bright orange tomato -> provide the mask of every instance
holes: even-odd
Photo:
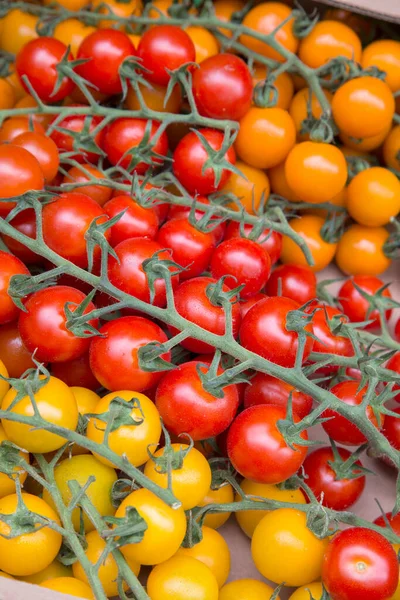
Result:
[[[233,14],[243,9],[245,3],[241,0],[216,0],[213,5],[216,17],[221,21],[229,23]],[[233,34],[232,30],[224,28],[220,28],[219,31],[224,34],[228,37],[231,38]]]
[[[40,584],[41,587],[52,590],[59,593],[81,598],[88,600],[95,600],[95,597],[90,587],[83,582],[73,577],[61,577],[57,578],[51,579],[45,581]]]
[[[235,166],[244,174],[241,176],[236,173],[232,173],[229,178],[222,191],[226,192],[230,192],[237,196],[240,200],[240,204],[251,214],[255,214],[261,202],[266,203],[268,199],[270,191],[270,186],[268,176],[260,169],[250,166],[243,162],[237,161]],[[239,207],[234,203],[230,206],[235,210],[239,210]]]
[[[303,88],[296,93],[292,100],[289,108],[289,112],[295,124],[297,135],[297,141],[304,141],[310,139],[309,133],[302,133],[303,121],[309,117],[309,104],[311,111],[311,115],[315,118],[319,120],[323,113],[323,110],[319,101],[315,95],[309,88]],[[330,104],[332,100],[332,94],[328,91],[324,89],[324,93]]]
[[[7,13],[7,14],[3,19],[3,29],[1,39],[1,49],[12,54],[17,54],[27,42],[38,37],[36,30],[36,26],[38,21],[38,17],[22,11],[18,9],[14,9]]]
[[[83,164],[72,168],[71,168],[65,176],[62,182],[63,184],[75,182],[81,182],[89,181],[91,175],[97,179],[105,179],[104,175],[95,166],[88,164]],[[92,184],[82,186],[75,188],[78,192],[87,195],[96,201],[102,207],[107,201],[111,199],[113,193],[113,189],[107,186]],[[89,172],[88,176],[85,172]]]
[[[78,11],[82,9],[87,6],[90,2],[90,0],[44,0],[44,4],[47,5],[56,4],[71,11]]]
[[[381,167],[371,167],[360,172],[353,178],[348,187],[348,196],[347,207],[350,214],[357,223],[371,227],[378,227],[388,224],[392,218],[396,217],[400,211],[400,181],[392,172],[385,168]]]
[[[226,484],[215,490],[211,488],[210,489],[207,494],[199,505],[201,507],[212,504],[228,504],[234,502],[234,494],[232,486],[230,484]],[[204,525],[213,529],[217,529],[223,525],[228,520],[231,513],[229,512],[222,513],[213,513],[215,514],[208,513],[203,522]]]
[[[287,19],[291,14],[291,9],[285,4],[278,2],[265,2],[254,7],[248,12],[243,21],[243,25],[261,34],[266,35],[271,33]],[[285,62],[285,57],[263,41],[254,38],[248,35],[243,34],[240,38],[240,42],[249,49],[264,56],[281,62]],[[293,20],[289,20],[286,24],[279,28],[275,35],[275,39],[287,50],[293,53],[297,53],[298,44],[298,40],[294,34],[293,29]]]
[[[369,275],[378,276],[389,268],[392,260],[384,254],[384,245],[387,241],[390,233],[383,227],[367,227],[357,224],[352,224],[341,238],[338,244],[336,254],[336,262],[339,268],[347,275]]]
[[[30,108],[37,107],[37,103],[33,97],[29,95],[25,95],[17,101],[14,108]],[[32,115],[33,121],[39,124],[45,129],[47,128],[54,116],[48,114],[40,113],[36,113]]]
[[[206,28],[191,26],[186,29],[186,31],[195,46],[196,62],[199,63],[212,56],[218,54],[219,50],[219,44],[215,37]]]
[[[95,10],[105,15],[111,12],[120,17],[129,17],[132,15],[139,16],[142,11],[142,4],[141,0],[125,0],[121,2],[117,0],[92,0],[92,10]],[[103,28],[115,27],[115,22],[111,19],[105,19],[98,22],[98,27]],[[116,27],[123,30],[124,28],[123,23]]]
[[[175,86],[166,103],[165,101],[166,97],[167,88],[153,83],[151,88],[140,84],[139,85],[140,90],[143,97],[144,103],[149,109],[159,112],[179,113],[182,101],[182,95],[179,85]],[[130,86],[128,92],[125,102],[125,106],[130,110],[140,110],[141,106],[135,90]]]
[[[368,67],[375,66],[386,73],[386,82],[392,91],[393,92],[400,90],[400,42],[393,40],[384,40],[377,40],[366,46],[362,54],[361,63],[363,69],[367,69]]]
[[[283,110],[288,110],[294,93],[294,85],[292,76],[286,72],[279,74],[274,83],[277,93],[277,98],[275,107],[285,109]],[[266,78],[268,73],[265,65],[255,64],[253,67],[252,79],[254,88],[259,83],[264,81]],[[273,95],[272,91],[269,98],[271,100]]]
[[[311,268],[315,271],[319,271],[327,267],[330,263],[335,255],[337,244],[326,242],[322,237],[320,232],[324,222],[324,218],[313,215],[304,215],[290,221],[290,225],[294,231],[298,233],[305,241],[310,250],[314,260],[314,264]],[[293,263],[301,265],[307,265],[307,261],[300,247],[289,237],[283,236],[282,252],[280,258],[283,264]]]
[[[360,63],[362,49],[361,42],[357,34],[349,27],[346,24],[335,21],[324,20],[317,23],[310,33],[301,41],[299,49],[299,57],[306,65],[312,68],[318,68],[326,64],[332,59],[342,56]]]
[[[10,73],[6,78],[6,81],[12,86],[14,93],[15,98],[15,102],[17,103],[23,99],[26,95],[26,92],[22,85],[18,75],[15,70],[15,65],[12,65],[9,67]],[[13,108],[18,108],[17,104],[15,104]]]
[[[330,20],[342,22],[355,31],[355,33],[363,39],[367,39],[373,32],[373,23],[369,20],[361,15],[339,8],[328,8],[323,16],[324,20]]]
[[[11,83],[5,79],[0,79],[0,110],[9,109],[13,107],[16,101],[16,97],[14,89]]]
[[[160,12],[162,16],[168,16],[168,10],[172,4],[172,0],[155,0],[151,3],[152,7],[149,11],[149,17],[153,19],[157,19],[160,18]],[[154,10],[157,9],[159,10]]]
[[[270,181],[271,187],[272,192],[292,202],[300,202],[302,201],[294,191],[290,187],[287,181],[285,170],[285,161],[268,170],[268,176]]]
[[[17,116],[6,119],[0,128],[0,143],[11,142],[15,138],[21,134],[31,131],[30,122],[29,117],[20,116]],[[44,128],[37,122],[33,120],[33,130],[39,133],[44,134],[45,132]]]
[[[390,132],[386,138],[383,145],[383,158],[386,165],[390,168],[400,171],[400,125],[396,125]]]
[[[329,201],[329,204],[333,206],[343,207],[347,205],[348,192],[348,188],[344,187],[340,192]],[[319,216],[326,218],[329,213],[328,209],[317,208],[307,209],[306,214],[311,214]]]
[[[54,30],[53,37],[61,41],[65,44],[70,47],[73,56],[76,56],[78,48],[83,40],[90,34],[96,31],[95,27],[88,26],[78,20],[80,19],[71,18],[57,24]]]
[[[387,128],[376,135],[371,136],[360,139],[355,138],[342,132],[339,135],[340,139],[347,147],[360,152],[361,153],[369,152],[375,150],[380,147],[386,138],[391,128],[391,124],[389,124]]]

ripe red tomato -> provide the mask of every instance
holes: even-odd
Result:
[[[399,317],[395,326],[394,335],[396,340],[400,342],[400,319]]]
[[[241,314],[241,318],[243,319],[244,317],[248,312],[255,304],[261,300],[265,299],[267,297],[266,294],[262,293],[258,293],[245,301],[239,303]]]
[[[294,300],[302,305],[317,297],[317,280],[314,272],[309,266],[292,264],[285,264],[277,267],[272,273],[266,285],[266,292],[271,296],[283,296]]]
[[[70,153],[76,151],[69,157],[80,163],[97,163],[100,157],[100,151],[102,140],[104,133],[104,129],[98,130],[94,136],[93,132],[102,120],[101,116],[77,115],[69,115],[64,118],[57,124],[57,128],[52,130],[50,134],[51,139],[54,141],[60,152],[66,152]],[[82,142],[83,146],[80,146],[78,142],[75,143],[74,137],[66,132],[77,133],[81,133],[87,129],[87,134],[91,136],[90,143],[90,148],[94,144],[99,148],[99,152],[88,150],[84,147],[84,141]],[[85,133],[81,135],[85,138]]]
[[[175,369],[166,373],[158,384],[156,395],[156,404],[165,425],[170,433],[177,435],[184,433],[189,434],[194,441],[206,439],[218,435],[230,425],[236,414],[239,403],[237,387],[233,384],[223,388],[223,398],[217,398],[205,390],[202,384],[197,368],[206,374],[207,368],[197,361],[183,363]],[[222,369],[218,369],[218,374],[222,374]]]
[[[62,194],[53,202],[46,205],[43,209],[43,234],[45,242],[51,249],[64,258],[83,268],[88,265],[86,232],[95,218],[99,225],[108,219],[96,201],[85,195],[77,192],[67,192]],[[94,257],[95,261],[100,258],[100,247],[96,246],[94,250]],[[105,233],[106,240],[110,238],[110,233],[108,229]]]
[[[322,414],[323,418],[332,417],[322,425],[327,434],[336,442],[346,445],[361,445],[367,441],[363,433],[354,424],[344,417],[337,413],[332,409],[326,409]],[[359,391],[359,381],[351,380],[353,381],[343,381],[333,386],[330,391],[343,402],[350,406],[356,406],[362,403],[363,398],[367,390],[366,386]],[[371,407],[367,405],[366,413],[369,420],[378,428],[378,423]],[[383,415],[381,415],[381,421],[383,421]]]
[[[123,215],[117,223],[110,228],[110,242],[113,247],[121,242],[130,238],[145,237],[150,239],[154,239],[158,231],[159,221],[156,212],[153,208],[144,208],[137,203],[131,198],[125,195],[122,195],[114,197],[104,205],[104,210],[110,219],[124,211]]]
[[[390,408],[399,416],[395,417],[391,415],[385,415],[385,420],[382,432],[386,437],[393,448],[400,451],[400,407],[395,408]]]
[[[173,25],[156,25],[146,31],[141,37],[138,48],[138,54],[141,60],[141,66],[148,70],[143,72],[146,79],[156,84],[167,86],[170,79],[169,71],[177,69],[186,63],[195,62],[195,47],[189,35],[180,27]]]
[[[214,168],[208,166],[204,168],[209,157],[206,150],[198,136],[199,132],[214,151],[220,151],[224,140],[224,134],[220,131],[209,129],[200,129],[196,132],[192,131],[184,136],[178,144],[173,155],[173,172],[182,185],[192,194],[199,194],[208,195],[215,192],[223,187],[229,179],[230,172],[227,168],[222,168],[219,183],[216,182],[216,174]],[[236,161],[236,155],[232,145],[225,153],[224,158],[229,164],[234,165]]]
[[[48,103],[55,103],[60,101],[67,97],[73,90],[75,86],[74,82],[65,75],[62,79],[61,84],[53,94],[59,75],[57,66],[68,54],[68,61],[73,60],[73,55],[68,50],[67,46],[62,42],[54,38],[42,36],[32,40],[25,44],[16,57],[16,70],[23,86],[26,91],[31,93],[22,76],[27,77],[32,87],[43,102]]]
[[[12,253],[24,263],[27,265],[32,264],[38,264],[43,262],[43,258],[28,248],[20,242],[9,236],[3,233],[2,239]],[[26,209],[17,214],[10,222],[14,229],[33,239],[36,237],[36,218],[34,209]]]
[[[161,165],[168,151],[168,139],[165,131],[159,134],[160,123],[156,121],[149,121],[145,119],[135,118],[119,118],[106,127],[102,141],[102,147],[112,165],[119,165],[130,172],[135,172],[139,174],[144,174],[152,165],[156,167]],[[150,146],[154,154],[151,158],[151,164],[138,160],[136,161],[134,154],[137,148],[141,143],[144,144],[144,150],[148,150]],[[147,139],[147,135],[150,135],[150,139]]]
[[[282,406],[268,405],[251,406],[238,415],[230,427],[227,441],[228,455],[235,469],[244,477],[258,483],[277,484],[285,480],[297,472],[304,460],[307,452],[307,446],[294,445],[293,449],[288,446],[278,427],[278,422],[286,419],[286,410]],[[304,440],[308,439],[307,431],[302,431],[301,436]],[[298,416],[293,412],[295,422],[299,421]]]
[[[221,243],[216,249],[213,254],[210,265],[212,276],[217,279],[225,275],[228,275],[225,280],[226,285],[232,289],[238,286],[243,286],[240,292],[240,296],[245,299],[253,296],[260,292],[265,285],[269,277],[271,270],[271,261],[269,255],[258,243],[248,239],[242,238],[232,238]]]
[[[9,144],[0,144],[0,179],[2,183],[0,187],[0,199],[11,198],[21,195],[32,190],[41,190],[44,186],[44,179],[43,172],[36,158],[23,148]],[[15,202],[0,202],[0,216],[6,216],[15,205]]]
[[[330,542],[325,552],[322,570],[322,581],[329,595],[332,600],[381,600],[391,598],[396,590],[399,579],[399,567],[396,553],[390,543],[380,534],[367,528],[359,527],[352,527],[336,534]]]
[[[29,152],[38,160],[44,176],[47,183],[49,183],[54,179],[57,174],[59,166],[59,155],[57,147],[54,141],[45,135],[37,132],[32,131],[20,134],[14,138],[13,143],[17,146],[25,148]]]
[[[273,230],[265,229],[255,241],[266,250],[269,255],[272,265],[274,265],[279,259],[282,247],[282,234]],[[225,239],[229,239],[242,237],[242,229],[245,236],[249,236],[250,233],[253,227],[251,224],[246,224],[242,227],[240,223],[233,221],[231,221],[228,226],[225,233]]]
[[[88,59],[87,62],[76,67],[76,72],[87,81],[95,86],[97,90],[104,94],[111,95],[122,93],[122,86],[120,78],[119,70],[124,60],[130,56],[136,56],[136,50],[129,36],[123,32],[115,29],[98,29],[89,35],[84,39],[79,47],[77,54],[77,59]]]
[[[186,206],[176,205],[171,204],[169,207],[168,216],[168,220],[177,219],[188,219],[192,208]],[[215,226],[212,223],[212,228],[209,232],[213,234],[216,244],[220,243],[224,237],[226,226],[225,222],[221,222],[221,223]],[[196,198],[196,202],[208,205],[211,203],[207,197],[198,195]],[[196,208],[195,213],[195,218],[197,221],[201,219],[206,211]],[[213,221],[215,217],[211,217],[211,221]]]
[[[26,266],[16,257],[6,252],[0,250],[0,262],[1,266],[0,273],[0,325],[11,322],[18,318],[20,310],[14,303],[8,293],[8,289],[11,277],[15,275],[30,275],[30,273]]]
[[[199,68],[194,70],[192,78],[193,84],[193,92],[197,108],[201,115],[217,119],[239,120],[244,116],[251,106],[253,91],[252,77],[248,67],[242,59],[232,54],[221,53],[208,58],[201,63]]]
[[[90,347],[90,367],[97,380],[107,389],[111,391],[134,389],[139,392],[149,389],[156,385],[163,373],[144,371],[139,367],[138,356],[139,348],[153,341],[163,343],[167,342],[167,337],[158,325],[145,318],[134,316],[129,316],[116,319],[107,323],[100,329],[100,334],[104,337],[97,337],[92,339]],[[170,351],[162,355],[163,359],[170,361]]]
[[[338,293],[338,297],[344,314],[353,322],[362,322],[368,320],[373,321],[365,329],[372,329],[380,327],[380,318],[378,309],[370,310],[370,304],[355,287],[356,286],[369,295],[373,296],[385,284],[378,277],[366,275],[355,275],[343,284]],[[383,296],[391,298],[391,294],[388,288],[383,291]],[[385,311],[386,319],[389,320],[392,312],[390,309]]]
[[[385,514],[386,520],[384,519],[383,515],[381,515],[377,518],[374,521],[374,525],[375,524],[382,527],[387,527],[387,526],[386,519],[394,532],[398,535],[400,534],[400,513],[396,514],[393,518],[391,513],[389,512]]]
[[[12,322],[0,326],[0,360],[4,363],[10,378],[19,378],[28,369],[35,367],[35,366],[30,353],[25,346],[20,335],[17,324],[16,322]]]
[[[240,330],[240,341],[245,348],[277,364],[287,367],[293,367],[295,363],[298,344],[298,334],[287,329],[286,325],[288,314],[300,308],[299,304],[289,298],[277,297],[268,297],[259,302],[247,313],[242,322]],[[314,341],[308,336],[306,342],[303,357],[303,362],[308,358]],[[310,331],[310,326],[306,325],[305,329]]]
[[[387,369],[391,370],[400,375],[400,352],[398,352],[393,356],[391,358],[386,365]],[[400,382],[399,384],[395,383],[393,387],[394,390],[399,390],[399,393],[400,391]],[[398,402],[400,402],[400,393],[399,394],[396,395],[394,399]]]
[[[77,358],[89,350],[90,337],[78,337],[66,327],[67,318],[65,312],[65,305],[68,304],[69,309],[74,312],[79,304],[86,298],[85,294],[75,288],[64,286],[54,286],[34,292],[25,303],[26,312],[20,312],[18,325],[22,340],[28,350],[32,353],[36,350],[35,356],[39,361],[48,362],[60,362]],[[87,314],[96,309],[91,301],[83,313]],[[97,327],[98,319],[88,321],[91,326]]]
[[[283,381],[265,373],[257,372],[256,374],[245,387],[244,396],[244,404],[245,408],[256,405],[263,404],[271,404],[280,406],[286,409],[288,404],[290,393],[292,394],[292,408],[301,420],[310,413],[312,409],[313,401],[312,397],[304,393],[297,390],[289,384]]]
[[[225,331],[225,312],[221,304],[218,304],[212,297],[213,289],[218,281],[210,277],[199,277],[188,280],[182,283],[175,292],[174,296],[176,309],[179,314],[190,321],[209,331],[218,335],[223,335]],[[192,338],[188,338],[181,342],[181,346],[195,353],[214,353],[215,349],[214,347],[202,341]],[[238,301],[232,303],[232,327],[233,335],[237,336],[239,330],[240,320],[240,307]],[[179,331],[170,325],[170,332],[175,334]],[[223,284],[223,291],[229,291],[229,287]]]
[[[92,390],[96,390],[101,386],[91,371],[89,359],[89,353],[86,353],[77,358],[69,361],[53,363],[51,366],[51,371],[52,375],[60,379],[70,387],[81,387]]]
[[[213,233],[206,233],[197,229],[188,222],[187,218],[169,220],[161,227],[156,238],[161,247],[171,249],[173,260],[187,270],[180,273],[180,279],[184,280],[201,275],[208,268],[213,251],[215,247],[215,239]]]
[[[316,311],[313,317],[312,326],[313,333],[316,339],[314,341],[312,351],[316,353],[329,353],[344,356],[354,356],[354,350],[350,339],[343,336],[337,335],[333,332],[339,321],[345,320],[345,317],[340,317],[341,314],[339,310],[326,305],[312,305],[309,310],[314,309],[320,306],[320,309]],[[330,372],[335,371],[336,367],[329,367]],[[335,317],[339,317],[337,321]]]
[[[155,241],[144,238],[131,238],[122,242],[115,247],[116,258],[110,254],[108,258],[108,274],[110,282],[119,289],[145,302],[150,302],[150,294],[147,274],[143,268],[143,262],[149,259],[158,252],[158,258],[161,260],[171,260],[171,254]],[[154,290],[155,294],[152,304],[156,306],[166,306],[166,286],[164,278],[157,278],[154,282]],[[174,288],[179,284],[179,275],[175,274],[171,280]],[[175,272],[176,268],[168,267],[171,273]]]
[[[308,454],[302,466],[304,472],[307,477],[306,482],[322,505],[338,511],[345,510],[352,506],[360,497],[364,489],[366,477],[362,473],[357,467],[362,467],[362,463],[358,460],[355,464],[349,471],[347,476],[342,476],[335,469],[335,457],[331,447],[320,447]],[[351,457],[351,452],[346,449],[340,447],[337,449],[340,456],[339,467],[344,462]]]

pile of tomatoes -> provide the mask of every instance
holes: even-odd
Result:
[[[364,451],[386,463],[395,489],[400,460],[400,299],[389,285],[400,249],[400,45],[380,23],[340,10],[323,9],[319,21],[288,2],[195,2],[159,0],[143,5],[140,0],[48,0],[1,7],[0,48],[9,66],[0,83],[0,575],[86,599],[196,600],[399,600],[400,503],[371,523],[348,510],[363,496],[367,477],[380,477],[366,468]],[[230,519],[251,541],[251,556],[260,579],[238,579],[231,569],[231,549],[219,529]],[[343,272],[339,283],[316,274],[333,263]],[[320,424],[321,445],[314,447],[309,428]]]

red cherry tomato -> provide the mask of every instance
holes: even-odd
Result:
[[[350,339],[333,333],[338,322],[345,320],[345,317],[341,316],[340,311],[332,307],[324,305],[311,305],[310,310],[320,306],[320,309],[315,312],[312,323],[313,334],[315,338],[312,351],[316,353],[320,353],[324,354],[329,353],[349,357],[354,355],[354,350]],[[335,371],[337,367],[328,367],[329,372]],[[340,317],[337,321],[335,317]]]
[[[89,359],[89,353],[86,353],[73,360],[55,363],[51,364],[51,371],[52,375],[60,379],[70,387],[74,387],[74,386],[86,388],[92,390],[96,390],[101,386],[91,371]]]
[[[385,420],[382,432],[386,437],[393,448],[400,451],[400,407],[390,409],[398,415],[397,417],[390,415],[385,415]],[[383,459],[387,463],[392,464],[391,458],[384,456]]]
[[[141,59],[141,65],[148,70],[143,72],[146,79],[156,84],[167,86],[170,79],[169,71],[177,69],[186,63],[195,62],[195,47],[189,35],[180,27],[173,25],[159,25],[153,27],[145,32],[141,37],[138,48],[138,54]]]
[[[62,42],[54,38],[42,36],[32,40],[25,44],[16,57],[16,70],[23,86],[26,91],[30,94],[30,90],[23,79],[24,75],[29,81],[32,87],[43,102],[48,103],[55,103],[60,101],[67,97],[73,90],[75,86],[74,82],[66,76],[63,77],[57,90],[55,90],[56,84],[58,84],[59,74],[57,67],[64,57],[68,57],[69,61],[73,60],[73,55],[68,50],[67,46]]]
[[[212,294],[215,293],[215,288],[216,280],[209,277],[199,277],[188,280],[182,283],[176,291],[174,296],[175,302],[175,308],[180,315],[199,326],[217,335],[223,335],[225,331],[225,312],[222,305],[213,300]],[[195,353],[214,353],[215,349],[214,347],[202,341],[192,338],[188,338],[181,342],[181,346]],[[233,335],[237,336],[239,330],[240,320],[240,308],[238,303],[233,301],[232,304],[232,327]],[[170,326],[170,330],[174,335],[178,332],[176,329]],[[226,292],[230,290],[225,284],[222,291]]]
[[[60,152],[77,152],[68,157],[80,163],[97,163],[100,157],[100,151],[102,140],[104,133],[103,129],[97,130],[97,126],[102,122],[102,117],[87,115],[70,115],[65,117],[57,124],[57,128],[53,129],[50,134],[51,139],[54,141]],[[78,133],[85,137],[82,132],[87,130],[87,134],[91,136],[90,143],[91,149],[94,143],[99,148],[99,152],[86,149],[84,139],[82,142],[82,146],[74,140],[73,134]],[[98,131],[93,135],[94,130]]]
[[[23,148],[9,144],[0,144],[0,178],[1,182],[0,191],[0,199],[11,198],[21,195],[32,190],[42,190],[44,186],[44,179],[43,172],[36,158]],[[15,202],[0,202],[0,216],[6,216],[15,205]]]
[[[150,302],[150,292],[147,274],[143,268],[143,262],[149,259],[158,252],[158,258],[161,260],[171,260],[171,254],[155,241],[144,238],[129,238],[118,245],[114,248],[117,258],[109,254],[108,263],[108,274],[110,282],[119,289],[145,302]],[[155,296],[151,303],[157,306],[166,306],[166,286],[164,278],[157,278],[154,282],[154,288]],[[175,274],[171,280],[174,288],[179,284],[179,275]],[[176,269],[169,267],[170,272],[176,271]]]
[[[59,155],[57,147],[54,141],[42,133],[34,132],[26,132],[19,135],[14,138],[13,143],[17,146],[25,148],[29,152],[38,160],[44,176],[47,183],[51,182],[57,174],[59,166]]]
[[[117,223],[110,228],[110,242],[113,247],[121,242],[131,238],[145,237],[153,240],[157,236],[159,222],[156,212],[153,208],[144,208],[128,196],[121,195],[113,198],[104,205],[104,210],[110,219],[124,211],[123,215]]]
[[[283,296],[292,299],[302,305],[317,297],[317,282],[315,274],[309,266],[292,264],[285,264],[277,267],[272,273],[266,285],[266,292],[271,296]]]
[[[251,297],[260,292],[265,285],[269,277],[271,269],[271,261],[266,251],[256,242],[243,238],[232,238],[221,243],[216,249],[213,254],[210,265],[211,272],[214,278],[218,279],[226,274],[225,284],[232,289],[238,286],[243,286],[240,292],[240,296],[245,299]]]
[[[362,322],[370,319],[373,322],[365,327],[368,329],[373,329],[380,326],[379,310],[375,309],[370,311],[370,305],[367,299],[363,297],[355,286],[356,286],[369,295],[373,296],[384,284],[380,279],[374,276],[362,275],[356,275],[345,282],[340,289],[338,293],[338,297],[344,314],[353,322]],[[391,296],[389,289],[387,288],[383,291],[383,296],[390,298]],[[385,311],[386,319],[389,320],[392,312],[390,309]]]
[[[188,218],[192,209],[189,207],[177,205],[169,205],[168,220]],[[216,244],[220,243],[224,237],[226,225],[223,222],[215,226],[211,223],[212,228],[210,230],[214,237]],[[198,222],[201,219],[206,211],[206,208],[204,211],[196,207],[195,213],[195,217]],[[209,199],[204,196],[196,196],[196,202],[199,202],[203,204],[209,205],[210,203]],[[214,220],[213,216],[210,221]]]
[[[12,322],[0,326],[0,360],[4,363],[10,378],[19,378],[28,369],[35,367],[35,366],[30,353],[25,346],[20,335],[18,327],[16,322]]]
[[[85,294],[75,288],[64,286],[54,286],[34,292],[25,303],[26,312],[21,311],[18,323],[19,330],[24,344],[31,353],[35,351],[37,360],[45,362],[60,362],[77,358],[89,350],[90,337],[79,337],[67,328],[67,318],[65,312],[66,303],[73,313],[79,304],[85,300]],[[90,301],[83,314],[87,314],[96,308]],[[97,319],[89,321],[90,326],[97,327]]]
[[[157,241],[162,247],[171,249],[173,260],[178,264],[187,270],[180,273],[180,279],[184,280],[201,275],[208,267],[215,245],[215,239],[212,233],[206,233],[199,230],[190,224],[186,218],[174,219],[165,223],[160,229],[157,236]]]
[[[21,311],[14,303],[8,293],[8,288],[10,283],[10,279],[15,275],[30,275],[30,273],[26,266],[16,257],[6,252],[0,250],[0,321],[0,325],[11,322],[17,319]]]
[[[184,433],[189,434],[194,441],[206,439],[218,435],[230,425],[237,411],[239,402],[237,388],[234,384],[223,388],[223,398],[217,398],[205,390],[202,384],[197,368],[206,374],[207,368],[196,361],[182,364],[175,369],[166,373],[158,385],[156,395],[156,404],[165,425],[172,434],[177,435]],[[222,374],[222,369],[218,369],[218,374]]]
[[[386,368],[393,371],[399,375],[400,378],[400,352],[398,352],[394,355],[393,355],[386,365]],[[394,399],[398,402],[400,402],[400,382],[399,384],[395,383],[393,387],[393,390],[399,390],[399,394],[396,395]]]
[[[43,258],[28,248],[20,242],[10,236],[3,234],[2,239],[12,253],[24,263],[28,265],[31,264],[38,264],[43,262]],[[30,238],[35,239],[36,235],[36,218],[34,209],[27,209],[17,214],[10,222],[13,228]]]
[[[134,153],[138,146],[142,143],[146,151],[150,145],[154,155],[151,159],[152,166],[160,166],[168,151],[168,139],[165,131],[159,132],[160,124],[156,121],[149,121],[145,119],[135,118],[119,118],[106,127],[102,141],[102,147],[112,165],[119,165],[130,172],[134,172],[142,175],[150,168],[150,164],[135,158]],[[146,139],[149,134],[150,139]]]
[[[278,427],[278,422],[286,419],[286,410],[282,406],[266,405],[251,406],[238,415],[229,429],[227,443],[228,455],[235,469],[246,478],[259,483],[277,484],[285,480],[297,472],[304,460],[307,452],[307,446],[294,445],[293,449],[288,446]],[[308,439],[307,431],[302,431],[301,436],[304,440]],[[294,422],[300,420],[294,412]]]
[[[396,340],[400,342],[400,319],[399,317],[395,326],[394,335]]]
[[[383,515],[380,516],[374,520],[374,524],[375,524],[382,527],[388,527],[387,522],[388,522],[393,531],[398,535],[400,535],[400,513],[396,514],[393,518],[392,516],[393,515],[389,512],[385,514],[386,519],[384,519]]]
[[[288,402],[290,394],[292,394],[292,406],[293,410],[301,419],[308,415],[311,411],[313,403],[312,397],[304,393],[297,390],[289,384],[283,381],[265,373],[258,372],[250,381],[250,383],[246,385],[244,393],[244,404],[245,408],[256,405],[263,404],[271,404],[280,406],[287,409]]]
[[[252,76],[245,62],[240,58],[232,54],[222,53],[208,58],[201,63],[199,68],[193,71],[193,92],[197,108],[201,115],[217,119],[240,120],[251,107],[253,91]]]
[[[396,553],[390,543],[380,534],[367,528],[359,527],[352,527],[336,534],[330,542],[325,552],[322,570],[322,581],[329,595],[332,600],[381,600],[391,598],[396,590],[399,579],[399,567]]]
[[[282,247],[282,235],[278,232],[266,228],[255,241],[266,250],[269,255],[272,265],[274,265],[279,259]],[[242,226],[237,222],[231,221],[228,226],[225,233],[225,239],[229,239],[242,237]],[[253,226],[250,224],[244,224],[243,228],[243,232],[247,237],[250,233]]]
[[[87,81],[94,85],[97,90],[103,94],[112,95],[122,93],[122,87],[119,70],[124,60],[130,56],[136,56],[136,50],[130,38],[125,33],[115,29],[98,29],[89,35],[84,39],[79,47],[77,54],[77,59],[86,59],[88,61],[76,67],[76,72]]]
[[[100,330],[101,337],[93,338],[90,347],[90,367],[97,380],[107,389],[111,391],[134,389],[139,392],[149,389],[156,385],[163,373],[144,371],[139,367],[138,356],[139,348],[153,341],[163,343],[167,341],[167,337],[158,325],[145,318],[134,316],[118,318],[105,324]],[[170,361],[170,351],[162,355],[163,359]]]
[[[173,156],[173,172],[182,185],[192,194],[199,194],[208,195],[215,192],[223,187],[229,178],[231,172],[227,169],[222,169],[219,181],[217,183],[215,170],[210,166],[205,167],[208,157],[206,149],[202,143],[196,132],[192,131],[183,137],[175,149]],[[198,132],[202,135],[213,150],[220,151],[224,140],[224,134],[220,131],[209,129],[199,129]],[[234,165],[236,160],[235,152],[232,145],[225,153],[224,158],[229,164]]]
[[[336,442],[346,445],[359,445],[365,443],[366,439],[363,433],[350,421],[336,412],[332,409],[326,409],[322,414],[323,418],[332,417],[322,425],[327,434]],[[344,403],[350,406],[356,406],[362,403],[367,388],[365,387],[359,390],[359,381],[344,381],[339,383],[332,387],[330,391]],[[366,413],[369,420],[378,428],[378,423],[371,407],[367,405]],[[383,421],[383,414],[380,419]]]
[[[245,348],[277,364],[287,367],[293,367],[295,363],[298,344],[298,334],[286,328],[288,313],[299,309],[300,305],[291,299],[280,297],[269,297],[255,304],[243,319],[240,330],[240,341]],[[307,336],[303,357],[303,362],[307,359],[311,351],[313,343],[311,338]],[[310,331],[310,326],[306,325],[305,329]]]
[[[243,319],[248,312],[255,304],[261,300],[265,299],[267,297],[266,295],[262,293],[258,293],[245,301],[239,303],[241,314],[241,318]]]

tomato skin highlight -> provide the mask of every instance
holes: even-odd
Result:
[[[279,260],[282,247],[282,234],[273,230],[265,229],[258,238],[256,242],[265,249],[269,256],[272,266]],[[228,239],[244,237],[248,236],[252,230],[252,224],[244,224],[243,228],[244,236],[242,235],[241,224],[232,220],[228,225],[224,236],[226,240]]]
[[[122,195],[120,196],[115,196],[104,205],[104,210],[110,219],[125,210],[124,214],[116,224],[111,227],[110,243],[114,247],[121,242],[129,238],[145,237],[151,239],[155,238],[158,231],[159,221],[156,212],[153,208],[143,208],[132,199],[127,196]]]
[[[310,267],[296,264],[285,264],[277,267],[270,276],[266,286],[266,292],[271,296],[276,296],[280,295],[292,299],[302,305],[311,300],[317,297],[317,291],[316,287],[317,283],[316,276]]]

